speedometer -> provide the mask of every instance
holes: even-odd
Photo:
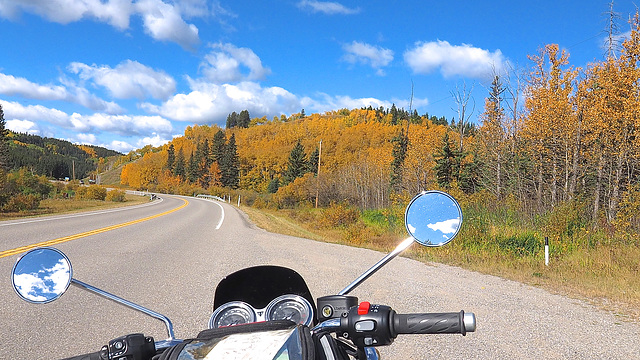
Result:
[[[256,314],[252,307],[245,303],[240,301],[236,301],[227,303],[219,307],[212,315],[209,322],[209,328],[214,328],[251,323],[256,321]]]
[[[307,325],[311,325],[313,318],[313,312],[312,307],[308,300],[298,295],[283,295],[273,300],[266,309],[266,316],[267,320],[290,320],[298,324]]]

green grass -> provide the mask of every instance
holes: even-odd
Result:
[[[601,307],[615,312],[627,320],[640,321],[640,247],[637,242],[620,240],[634,237],[612,235],[602,230],[596,231],[579,219],[581,212],[560,207],[557,212],[533,219],[526,219],[508,205],[496,209],[463,203],[465,221],[457,239],[450,244],[438,249],[413,247],[403,255],[425,262],[440,262],[537,286],[552,292],[589,301]],[[391,249],[406,235],[396,216],[390,220],[390,215],[398,210],[362,211],[360,220],[347,226],[330,227],[323,223],[322,210],[308,211],[302,218],[294,211],[258,210],[251,208],[244,208],[257,226],[273,232],[387,251]],[[550,237],[550,262],[547,267],[544,262],[544,236]]]

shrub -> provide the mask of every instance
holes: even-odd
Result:
[[[344,204],[333,204],[328,208],[323,211],[320,219],[321,225],[326,227],[335,228],[345,227],[352,224],[355,224],[358,220],[360,216],[358,210],[350,207]]]
[[[92,185],[87,188],[84,198],[90,200],[100,200],[104,201],[106,197],[107,193],[107,192],[106,188],[96,185]]]
[[[117,202],[123,202],[126,200],[125,197],[125,191],[119,190],[112,190],[107,192],[106,196],[106,200],[108,201]]]
[[[40,199],[38,195],[32,194],[17,194],[9,199],[3,208],[3,211],[8,212],[16,212],[29,210],[33,210],[38,208],[40,204]]]

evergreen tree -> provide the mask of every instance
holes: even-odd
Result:
[[[5,127],[6,122],[5,122],[3,110],[0,103],[0,169],[9,170],[8,157],[8,150],[7,139],[8,131]]]
[[[284,179],[285,183],[293,182],[296,178],[301,177],[306,173],[309,167],[304,148],[299,139],[298,141],[290,153],[288,161],[287,169],[284,175]]]
[[[236,188],[239,186],[240,164],[237,152],[237,147],[234,133],[232,135],[225,147],[222,156],[222,162],[219,163],[221,172],[221,182],[224,187]]]
[[[214,136],[213,141],[211,145],[211,149],[210,153],[211,155],[212,161],[217,162],[220,166],[226,143],[226,138],[224,132],[220,129]]]
[[[173,144],[170,144],[170,145],[167,150],[168,155],[167,156],[167,160],[166,167],[168,170],[173,171],[174,164],[176,159],[175,158],[175,148]]]
[[[228,115],[226,122],[226,128],[229,129],[234,128],[238,126],[238,115],[236,112],[232,112],[232,113]]]
[[[313,173],[316,177],[318,174],[318,167],[320,152],[319,154],[319,149],[320,148],[316,147],[313,153],[310,155],[309,160],[309,167],[307,171]]]
[[[453,180],[458,181],[460,177],[460,164],[462,155],[461,155],[460,151],[452,148],[449,137],[449,133],[447,132],[444,137],[442,151],[434,156],[436,160],[436,165],[434,169],[436,173],[436,178],[440,187],[449,188]]]
[[[277,192],[280,186],[280,182],[278,177],[275,177],[275,178],[271,180],[269,184],[268,183],[267,191],[272,194]]]
[[[400,133],[395,137],[391,140],[394,144],[392,152],[393,160],[391,166],[391,180],[390,184],[393,190],[399,191],[402,183],[402,177],[404,161],[406,157],[409,141],[407,134],[406,135],[403,128]]]
[[[176,156],[175,164],[173,170],[173,174],[182,178],[185,178],[186,173],[185,164],[185,159],[182,148],[180,148]]]
[[[190,183],[195,183],[198,179],[199,178],[198,159],[197,152],[194,152],[189,159],[188,163],[187,172],[187,178]]]
[[[398,122],[399,118],[399,114],[396,106],[394,105],[396,104],[392,104],[392,106],[390,112],[392,116],[391,123],[392,125],[396,125]]]
[[[237,127],[244,128],[248,128],[250,123],[250,116],[248,110],[244,110],[242,111],[241,111],[237,118]]]

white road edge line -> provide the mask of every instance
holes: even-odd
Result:
[[[56,220],[96,215],[121,211],[129,210],[148,206],[157,204],[165,200],[161,198],[157,201],[156,201],[138,205],[128,206],[123,207],[109,210],[95,211],[88,212],[69,215],[53,216],[46,217],[27,220],[21,221],[16,221],[6,220],[9,222],[0,222],[0,227],[7,226],[39,222]]]

